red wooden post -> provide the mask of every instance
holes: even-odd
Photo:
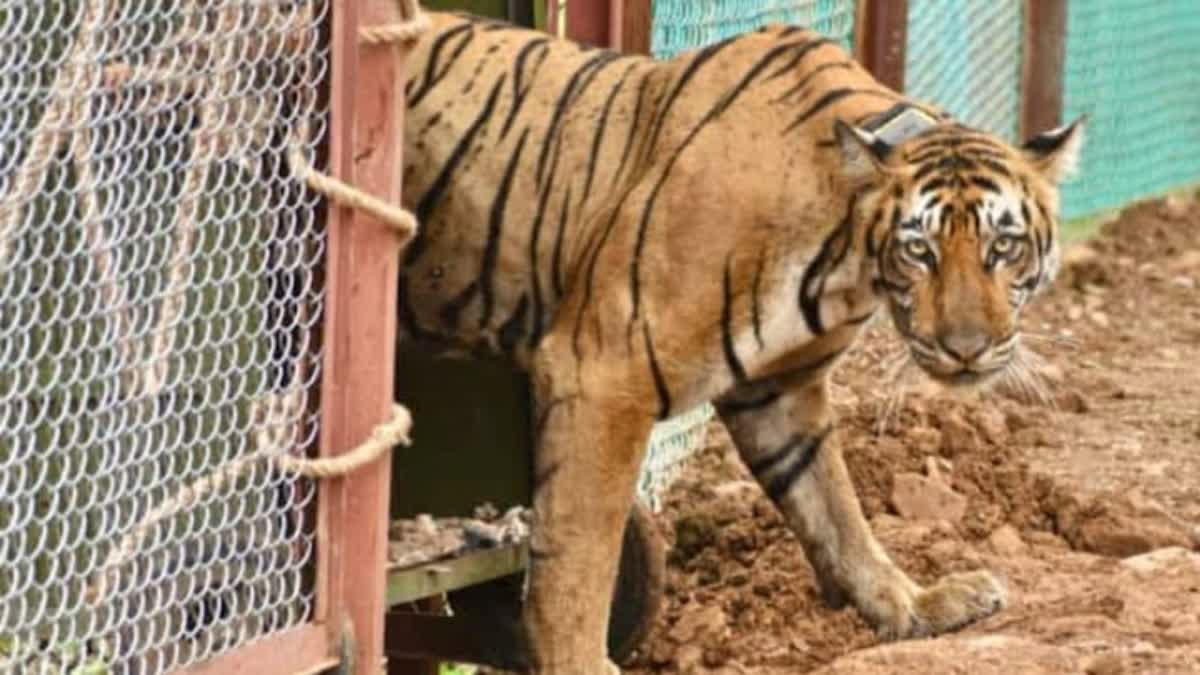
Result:
[[[610,0],[568,0],[566,34],[568,38],[588,45],[600,47],[610,46]],[[557,35],[558,6],[561,0],[546,0],[547,14],[547,31]]]
[[[395,312],[399,246],[394,231],[363,213],[331,204],[328,221],[327,298],[325,309],[325,354],[322,394],[321,455],[344,454],[365,440],[376,425],[388,418],[392,401],[396,330]],[[395,0],[336,0],[333,4],[330,169],[334,176],[387,201],[400,204],[405,74],[403,45],[359,46],[358,26],[393,24],[405,20]],[[378,675],[382,658],[390,471],[390,456],[347,476],[322,481],[319,490],[317,604],[315,617],[329,628],[333,642],[353,657],[355,675]]]
[[[905,89],[905,55],[907,35],[908,0],[858,0],[855,30],[855,57],[881,83],[900,93]]]
[[[652,0],[611,0],[611,9],[609,36],[610,46],[614,49],[627,53],[650,54],[652,21]]]
[[[1062,122],[1063,100],[1063,70],[1065,58],[1067,11],[1067,0],[1026,0],[1024,10],[1025,17],[1022,74],[1022,105],[1021,128],[1022,138],[1028,138],[1040,132],[1056,127]]]

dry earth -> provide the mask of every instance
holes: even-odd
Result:
[[[1130,207],[1085,245],[1072,247],[1059,281],[1024,320],[1031,348],[1043,356],[1048,403],[1026,392],[998,390],[968,398],[936,390],[918,380],[895,406],[882,433],[877,423],[899,385],[882,385],[887,356],[900,348],[883,320],[872,326],[863,343],[838,370],[836,394],[845,454],[868,516],[888,550],[921,583],[948,572],[987,567],[1004,576],[1010,588],[1011,606],[998,615],[954,634],[930,640],[881,644],[852,610],[830,610],[821,604],[801,548],[738,462],[721,426],[712,424],[709,446],[694,459],[671,491],[660,524],[672,546],[667,604],[653,636],[626,667],[632,673],[712,673],[721,675],[819,673],[1037,674],[1200,673],[1200,396],[1200,204],[1174,198]]]

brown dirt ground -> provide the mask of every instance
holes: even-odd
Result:
[[[667,601],[654,634],[626,667],[629,673],[707,673],[734,674],[849,673],[1200,673],[1200,553],[1200,433],[1200,204],[1173,198],[1132,206],[1085,245],[1071,248],[1056,288],[1037,301],[1024,322],[1031,348],[1044,357],[1050,404],[1000,389],[966,398],[918,382],[898,404],[882,434],[875,431],[881,413],[896,385],[882,386],[883,361],[899,347],[885,321],[878,321],[836,374],[836,397],[846,458],[868,517],[886,548],[920,584],[948,572],[987,567],[1002,575],[1010,586],[1010,607],[995,617],[938,639],[881,644],[851,609],[831,610],[822,605],[800,546],[738,461],[721,426],[713,423],[708,442],[671,490],[659,523],[672,546]],[[897,472],[927,473],[932,457],[945,481],[968,500],[963,520],[906,520],[897,516],[890,497]],[[1122,558],[1177,545],[1138,567]]]

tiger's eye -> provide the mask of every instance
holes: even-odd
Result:
[[[926,255],[930,250],[929,246],[925,241],[919,240],[911,240],[904,244],[904,250],[906,254],[914,258],[920,258]]]
[[[1015,237],[1001,237],[994,242],[992,246],[994,253],[1000,256],[1006,256],[1014,253],[1019,243]]]

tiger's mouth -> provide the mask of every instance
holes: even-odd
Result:
[[[965,363],[937,350],[931,350],[922,342],[909,341],[910,358],[927,376],[941,384],[954,388],[979,388],[987,385],[1006,371],[1010,365],[1008,356],[994,354],[991,350],[969,363]]]

